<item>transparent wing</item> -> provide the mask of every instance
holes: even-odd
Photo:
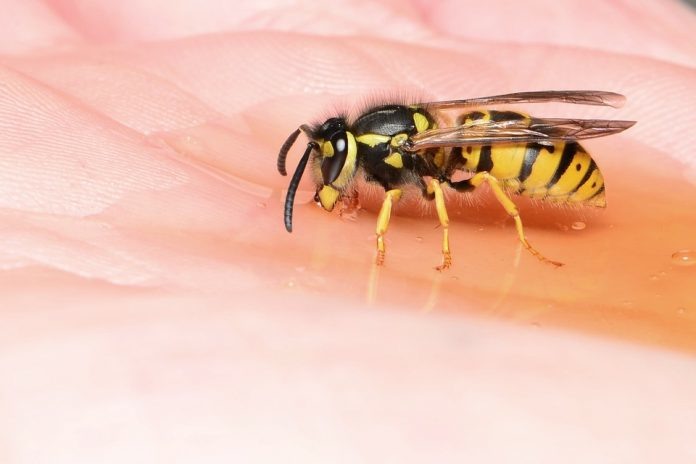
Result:
[[[407,151],[414,152],[433,147],[451,147],[471,145],[486,145],[506,143],[522,143],[533,142],[550,145],[558,141],[572,141],[606,136],[624,131],[634,125],[635,121],[589,119],[574,119],[534,118],[530,121],[521,120],[493,121],[476,120],[469,124],[460,126],[428,130],[414,135],[403,144],[402,148]]]
[[[469,99],[425,103],[420,105],[432,111],[456,109],[462,107],[470,107],[503,104],[556,102],[602,106],[621,107],[625,102],[626,98],[622,95],[617,93],[604,91],[586,90],[572,90],[568,91],[538,91],[514,93]]]

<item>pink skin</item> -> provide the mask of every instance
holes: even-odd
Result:
[[[675,2],[605,2],[598,11],[581,2],[450,1],[303,3],[282,1],[237,7],[234,2],[65,0],[3,1],[0,29],[0,463],[113,462],[693,462],[696,458],[696,305],[692,294],[696,268],[670,259],[673,251],[696,248],[694,213],[696,205],[694,14]],[[387,262],[378,272],[372,267],[375,211],[382,197],[377,190],[360,192],[364,209],[354,221],[325,213],[310,203],[312,186],[307,174],[296,204],[295,233],[287,235],[282,226],[282,196],[289,180],[275,173],[276,151],[292,129],[373,95],[405,94],[414,98],[452,99],[524,90],[578,88],[613,90],[630,96],[624,109],[552,105],[529,109],[544,115],[636,119],[640,123],[624,134],[587,143],[608,178],[609,208],[602,214],[555,210],[518,199],[533,245],[568,266],[556,270],[519,251],[511,223],[486,191],[476,196],[478,207],[449,196],[454,267],[446,273],[436,273],[441,229],[432,213],[420,217],[414,197],[403,199],[387,236]],[[289,157],[292,172],[305,142],[301,138]],[[583,220],[583,231],[568,226]]]

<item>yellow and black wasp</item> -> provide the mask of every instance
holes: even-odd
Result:
[[[288,152],[302,131],[308,136],[309,142],[289,185],[284,212],[285,228],[291,233],[294,197],[309,158],[316,187],[315,200],[330,212],[341,198],[355,195],[354,180],[359,176],[384,188],[385,195],[376,226],[377,264],[383,264],[385,255],[384,239],[393,204],[398,201],[405,187],[416,186],[425,198],[434,201],[443,233],[441,270],[450,267],[449,224],[442,186],[467,193],[485,182],[515,223],[519,239],[525,248],[542,261],[558,266],[563,264],[546,258],[531,246],[525,235],[519,213],[507,192],[560,203],[589,205],[602,208],[606,205],[604,179],[596,163],[578,141],[618,133],[632,126],[635,121],[537,118],[518,112],[479,109],[488,105],[526,103],[555,102],[620,107],[626,99],[622,95],[603,91],[535,91],[461,100],[424,103],[412,105],[389,104],[371,108],[352,121],[345,117],[334,117],[312,127],[303,125],[290,135],[280,149],[276,167],[282,175],[287,175],[285,164]],[[460,111],[455,124],[446,124],[448,111]],[[460,170],[471,176],[454,182],[453,175]]]

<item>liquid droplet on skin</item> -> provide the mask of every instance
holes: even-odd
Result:
[[[677,309],[677,313],[680,314],[684,314],[686,311],[687,310],[683,307],[678,307]]]
[[[257,205],[257,207],[262,208],[266,208],[267,206],[268,205],[264,202],[258,202]]]
[[[414,239],[419,243],[423,242],[423,237],[419,236],[418,236]]]
[[[576,231],[582,230],[586,228],[586,224],[584,222],[580,221],[577,221],[572,223],[571,228],[574,230],[578,230]]]
[[[650,280],[652,281],[656,281],[660,278],[657,275],[653,274],[654,275],[650,275]]]
[[[680,250],[672,254],[671,258],[673,263],[682,266],[691,266],[696,264],[696,251],[690,250]]]

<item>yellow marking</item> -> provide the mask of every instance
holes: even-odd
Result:
[[[332,211],[339,197],[340,192],[331,186],[325,185],[320,190],[318,194],[321,204],[324,209],[328,211]]]
[[[502,187],[507,190],[510,191],[515,192],[519,192],[521,187],[521,182],[517,179],[507,179],[505,180],[501,180],[500,182]]]
[[[445,162],[445,153],[443,149],[438,149],[438,150],[435,154],[433,161],[438,168],[444,167],[443,166]]]
[[[394,147],[398,147],[402,145],[408,138],[408,134],[402,133],[394,135],[391,139],[390,144]]]
[[[564,146],[564,142],[560,142],[554,145],[554,153],[549,152],[548,147],[542,147],[533,165],[532,170],[530,175],[523,183],[525,194],[534,197],[545,194],[547,190],[546,186],[555,173],[561,159]]]
[[[513,179],[519,177],[525,157],[526,149],[526,144],[517,144],[513,145],[503,145],[497,146],[493,145],[491,148],[491,158],[493,165],[490,174],[500,180]]]
[[[595,169],[586,182],[582,185],[570,196],[568,201],[575,203],[586,202],[591,205],[602,207],[606,206],[604,194],[601,194],[596,197],[590,198],[594,195],[601,189],[604,184],[604,179],[599,169],[595,167]]]
[[[464,163],[463,168],[471,171],[475,171],[478,165],[482,146],[463,146],[462,149],[462,156]],[[467,150],[470,149],[471,153]]]
[[[376,229],[377,247],[377,254],[376,265],[382,265],[385,258],[385,253],[384,234],[386,233],[390,219],[393,204],[400,199],[402,192],[400,189],[395,189],[385,192],[385,197],[379,213]]]
[[[557,266],[562,266],[562,263],[547,259],[531,246],[524,233],[522,222],[517,207],[507,195],[501,187],[497,179],[486,172],[481,172],[474,175],[470,180],[471,185],[478,187],[484,182],[488,183],[497,199],[509,215],[514,219],[519,239],[523,246],[532,254],[542,261]]]
[[[403,167],[403,160],[401,154],[397,152],[393,152],[393,153],[383,159],[383,162],[392,166],[398,169],[404,168]]]
[[[348,144],[346,161],[337,179],[331,185],[339,189],[343,189],[349,184],[353,177],[356,169],[357,158],[357,147],[355,139],[351,132],[346,132]]]
[[[375,147],[377,145],[386,143],[390,142],[391,138],[390,136],[370,133],[366,133],[361,135],[356,138],[358,142],[367,145],[371,147]]]
[[[440,223],[443,228],[443,235],[442,250],[443,260],[441,265],[435,268],[441,271],[447,269],[451,266],[451,253],[449,245],[449,220],[444,199],[444,195],[440,185],[439,181],[435,179],[431,179],[428,190],[434,192],[435,198],[436,209]]]
[[[324,157],[331,157],[335,154],[334,153],[333,147],[330,141],[327,141],[323,142],[321,150]]]
[[[429,128],[429,124],[428,119],[422,114],[417,112],[413,114],[414,125],[415,124],[417,132],[422,132]]]
[[[591,163],[591,158],[589,154],[585,152],[582,148],[578,147],[578,150],[575,154],[570,164],[557,183],[548,190],[548,195],[553,196],[563,196],[568,197],[569,194],[575,191],[578,185],[588,170]],[[580,166],[580,170],[577,170],[578,163]]]

